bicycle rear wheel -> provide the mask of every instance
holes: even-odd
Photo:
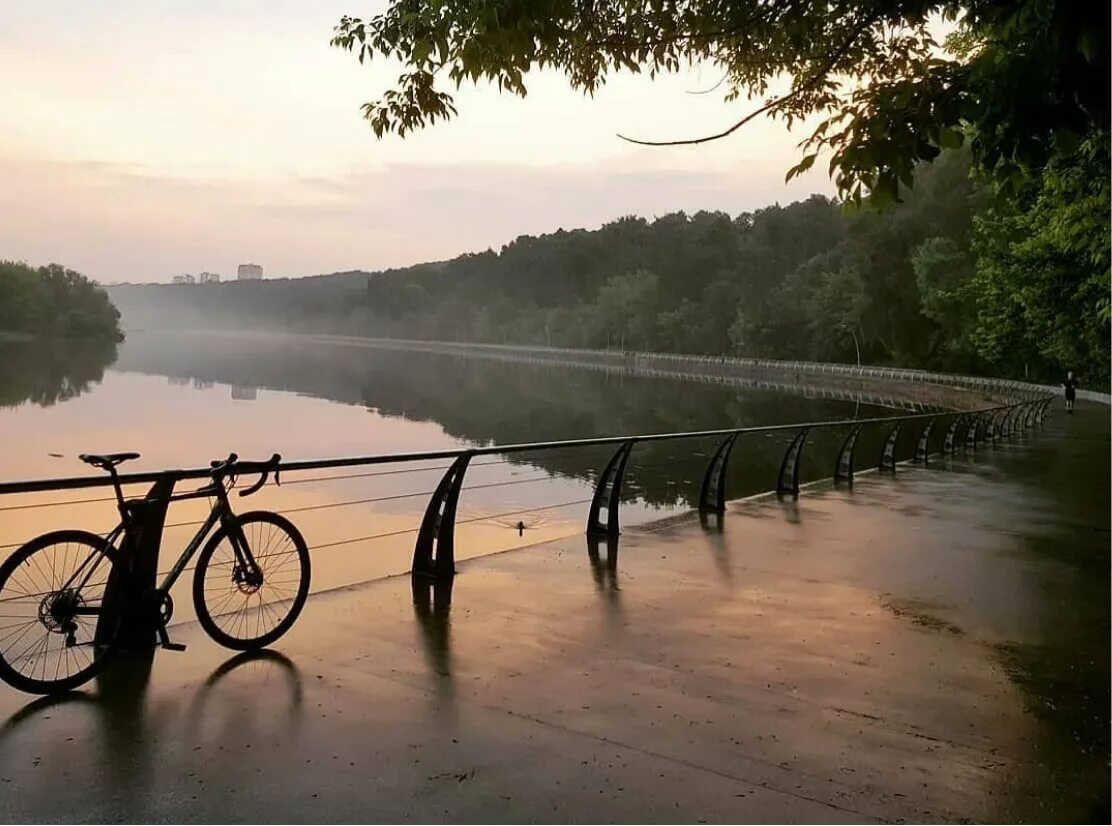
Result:
[[[219,644],[235,650],[250,650],[265,647],[278,639],[291,627],[303,608],[310,585],[310,561],[306,543],[294,525],[277,513],[255,511],[236,517],[261,575],[256,582],[242,569],[227,531],[222,527],[213,535],[199,556],[193,584],[193,599],[198,620],[207,633]]]
[[[102,613],[106,588],[115,560],[115,550],[99,536],[78,529],[47,533],[18,548],[0,567],[0,678],[14,687],[30,693],[47,694],[68,691],[86,682],[101,670],[114,649],[119,629],[119,615]]]

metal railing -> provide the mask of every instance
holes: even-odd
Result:
[[[328,543],[314,548],[416,532],[411,573],[449,580],[455,573],[455,532],[458,502],[467,471],[476,457],[514,455],[601,446],[618,447],[595,480],[592,498],[559,505],[589,504],[585,528],[588,536],[615,539],[619,534],[623,479],[631,453],[637,445],[665,441],[683,442],[701,438],[721,439],[703,473],[698,502],[699,512],[723,513],[728,496],[727,475],[731,454],[739,440],[751,436],[790,432],[792,436],[771,489],[780,495],[796,496],[800,488],[800,463],[810,434],[838,429],[846,431],[828,479],[853,483],[858,438],[865,426],[888,428],[876,467],[890,471],[895,470],[897,438],[907,429],[919,429],[912,461],[927,463],[931,454],[931,433],[945,432],[937,446],[942,454],[953,454],[960,444],[972,452],[979,442],[1008,436],[1042,421],[1053,398],[1016,383],[1000,383],[991,390],[1012,396],[1003,403],[970,411],[937,411],[870,418],[669,433],[627,435],[414,452],[282,462],[279,467],[285,475],[324,469],[364,468],[424,461],[450,460],[449,464],[420,470],[445,470],[435,490],[316,505],[305,509],[336,507],[417,496],[429,496],[419,527]],[[146,498],[170,496],[177,482],[209,478],[210,467],[119,474],[122,485],[153,484]],[[0,483],[0,495],[107,487],[113,483],[108,476],[98,475]],[[155,555],[150,570],[156,569],[163,525],[160,519],[153,525],[137,527],[144,540],[136,545],[142,553]],[[418,471],[412,469],[379,471],[379,475]],[[14,508],[67,504],[57,502],[18,506]],[[472,486],[492,487],[532,480]]]

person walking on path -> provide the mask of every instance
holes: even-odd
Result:
[[[1076,395],[1077,381],[1074,376],[1073,371],[1068,371],[1066,380],[1063,384],[1065,390],[1066,410],[1072,412],[1074,408]]]

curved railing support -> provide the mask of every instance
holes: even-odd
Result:
[[[415,545],[412,570],[413,575],[432,576],[439,579],[450,578],[455,575],[454,558],[454,533],[457,504],[465,473],[473,454],[469,452],[458,456],[443,476],[426,508]]]
[[[717,448],[705,472],[701,488],[698,509],[702,512],[710,512],[723,513],[725,509],[727,472],[730,456],[735,443],[740,434],[736,432],[726,437]]]
[[[1036,406],[1036,423],[1040,424],[1044,421],[1049,400],[1042,400]]]
[[[969,414],[968,423],[968,427],[966,432],[965,447],[967,451],[976,451],[977,434],[980,418],[979,414]]]
[[[953,419],[945,435],[942,450],[944,454],[953,456],[955,450],[955,438],[957,429],[961,421],[961,416],[957,415]]]
[[[915,462],[922,463],[925,467],[928,463],[929,449],[929,437],[935,421],[933,418],[928,420],[919,437],[916,448],[915,457]]]
[[[1042,400],[1038,401],[1029,402],[1029,416],[1030,426],[1033,427],[1039,423],[1039,415],[1042,404]]]
[[[895,470],[895,448],[898,437],[902,427],[902,422],[898,422],[889,434],[883,446],[879,466],[879,470]]]
[[[780,467],[776,491],[778,495],[787,495],[798,496],[799,490],[799,469],[802,452],[810,427],[804,427],[793,440],[786,451]]]
[[[833,477],[835,482],[845,481],[852,485],[854,473],[854,456],[856,442],[863,426],[862,424],[857,424],[850,431],[842,445],[837,458]]]
[[[990,441],[988,436],[989,426],[991,422],[992,416],[991,412],[983,411],[977,415],[978,438],[981,443]]]
[[[996,441],[1005,435],[1004,426],[1004,422],[1007,416],[1007,410],[1003,409],[997,411],[992,414],[992,439]]]
[[[587,522],[586,533],[591,536],[603,536],[616,537],[620,534],[619,511],[621,489],[626,463],[636,440],[632,439],[622,443],[618,449],[608,462],[598,480],[593,496]],[[607,511],[605,524],[601,521],[600,514],[603,509]]]
[[[1009,428],[1009,423],[1012,411],[1011,408],[1004,408],[1000,414],[1000,421],[998,429],[998,435],[1002,438],[1006,437],[1010,435]]]

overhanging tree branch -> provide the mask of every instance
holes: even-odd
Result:
[[[809,91],[823,81],[831,70],[848,51],[859,36],[879,18],[876,14],[860,22],[842,44],[808,80],[788,93],[765,104],[721,132],[696,138],[667,141],[652,141],[632,138],[618,133],[617,137],[631,143],[647,146],[671,146],[700,144],[717,140],[727,137],[755,118],[788,102],[803,93]]]
[[[721,87],[724,82],[728,79],[730,73],[726,73],[713,85],[707,89],[697,90],[687,90],[685,94],[696,95],[702,95],[711,93]]]

